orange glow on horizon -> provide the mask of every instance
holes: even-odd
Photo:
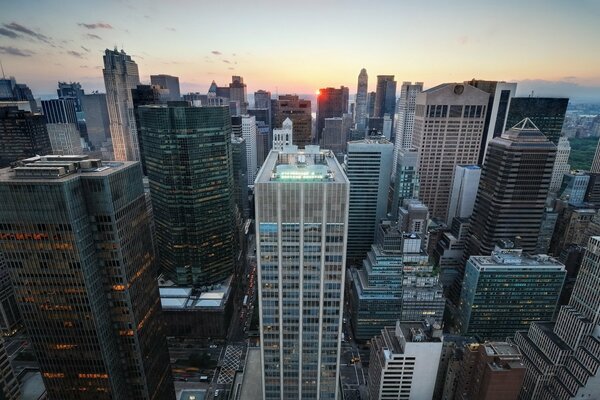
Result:
[[[320,91],[321,90],[316,90],[315,93],[318,97],[321,93],[320,92]]]

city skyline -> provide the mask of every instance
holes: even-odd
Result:
[[[519,83],[518,95],[563,96],[582,101],[600,99],[600,75],[593,68],[600,60],[594,22],[600,14],[600,4],[585,0],[572,7],[560,1],[519,3],[520,13],[515,13],[509,4],[480,4],[469,7],[467,24],[463,7],[438,3],[432,5],[433,13],[424,14],[417,6],[384,1],[369,9],[350,6],[341,11],[337,2],[323,2],[316,13],[312,2],[286,6],[269,1],[245,10],[238,24],[229,24],[227,18],[218,17],[221,10],[241,5],[235,0],[225,5],[207,3],[200,5],[185,0],[169,3],[116,0],[106,3],[79,3],[70,1],[57,4],[30,0],[3,5],[3,16],[0,20],[0,56],[6,76],[15,75],[19,81],[28,83],[38,96],[52,94],[58,80],[79,80],[88,93],[94,90],[103,90],[101,53],[107,48],[122,47],[140,65],[140,79],[146,83],[154,73],[180,76],[182,91],[206,91],[213,79],[223,85],[233,74],[247,77],[249,92],[265,88],[275,93],[314,93],[319,87],[347,85],[353,95],[356,91],[356,74],[363,67],[372,74],[394,74],[398,81],[424,81],[427,88],[449,81],[461,82],[472,78],[514,81]],[[290,30],[285,22],[253,24],[261,16],[282,22],[288,15],[298,22],[298,28]],[[367,34],[356,27],[376,19]],[[536,12],[543,5],[545,18],[535,18]],[[396,15],[412,15],[396,25]],[[327,30],[319,27],[320,22],[327,20]],[[564,27],[557,36],[555,26]],[[213,16],[197,21],[199,16]],[[223,32],[224,23],[230,28]],[[376,36],[386,39],[373,41]]]

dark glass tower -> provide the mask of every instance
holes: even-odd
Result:
[[[15,107],[0,107],[0,168],[7,167],[11,163],[20,159],[34,156],[37,154],[52,154],[52,149],[44,116],[20,110]]]
[[[143,106],[139,109],[146,164],[155,218],[157,243],[161,266],[165,272],[179,284],[200,286],[223,281],[233,272],[234,260],[234,192],[233,161],[231,145],[231,120],[228,107],[193,107],[181,105]]]
[[[317,99],[316,135],[316,143],[320,145],[323,137],[323,129],[325,126],[325,118],[339,117],[348,112],[349,90],[347,87],[342,86],[338,89],[329,87],[320,89]]]
[[[387,113],[392,119],[395,113],[396,95],[396,89],[397,83],[394,79],[394,75],[378,75],[377,78],[376,94],[374,102],[374,106],[373,117],[378,118],[383,118]]]
[[[529,118],[547,138],[555,144],[557,144],[561,134],[569,99],[565,98],[518,97],[514,97],[510,102],[506,125],[507,127],[515,125],[525,118]]]
[[[103,164],[83,156],[46,156],[24,160],[18,168],[0,170],[0,249],[4,254],[23,321],[37,358],[49,399],[73,400],[86,399],[128,399],[145,400],[174,399],[174,395],[156,278],[157,274],[149,218],[139,164],[131,162]]]

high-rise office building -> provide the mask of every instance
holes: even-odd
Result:
[[[600,206],[600,173],[596,173],[590,172],[588,177],[590,177],[586,193],[584,199],[585,202]]]
[[[42,109],[47,122],[46,126],[50,140],[53,154],[61,155],[82,154],[81,138],[77,123],[76,106],[76,101],[71,97],[66,99],[62,99],[42,100]]]
[[[506,127],[510,127],[515,125],[525,118],[529,118],[548,139],[556,145],[562,135],[561,134],[569,99],[567,98],[551,98],[529,97],[515,97],[511,99],[507,118]]]
[[[165,100],[176,101],[181,100],[180,88],[179,83],[179,77],[175,76],[168,75],[162,74],[157,75],[150,75],[151,85],[157,85],[163,88],[168,90],[168,95],[164,96]]]
[[[481,174],[481,168],[476,165],[457,165],[454,171],[447,222],[448,225],[451,225],[454,218],[469,218],[472,214],[479,185]]]
[[[568,162],[571,148],[568,138],[563,136],[564,137],[560,137],[557,146],[557,151],[552,173],[552,177],[551,182],[549,188],[549,193],[557,193],[560,188],[561,187],[564,175],[570,171],[570,166]]]
[[[592,166],[591,167],[590,172],[596,174],[600,173],[600,140],[599,140],[594,157],[592,162]]]
[[[18,160],[34,156],[37,154],[52,154],[52,149],[51,144],[46,125],[44,116],[40,114],[35,114],[17,109],[17,107],[0,107],[0,144],[0,168],[3,168]]]
[[[360,263],[364,259],[374,240],[376,229],[381,220],[386,217],[387,207],[387,199],[390,183],[393,149],[393,145],[382,136],[371,136],[362,140],[348,142],[346,159],[344,165],[345,172],[351,184],[350,193],[348,232],[348,259],[355,263]]]
[[[462,278],[462,274],[464,263],[465,246],[467,241],[470,224],[470,219],[466,218],[454,218],[450,226],[450,230],[443,232],[432,253],[432,262],[440,272],[440,281],[444,287],[445,293],[449,293],[454,286],[458,292],[460,289],[460,282],[457,281]]]
[[[271,151],[257,178],[255,188],[257,255],[262,365],[263,399],[339,399],[339,366],[344,295],[346,238],[348,211],[349,182],[332,152],[320,150],[317,146],[309,146],[303,151],[278,152]]]
[[[138,163],[126,162],[106,164],[83,156],[46,156],[22,160],[22,166],[0,171],[0,196],[4,200],[0,206],[0,249],[4,254],[21,314],[38,362],[49,399],[84,399],[92,396],[98,399],[174,399],[168,352],[162,324],[153,245],[140,167]]]
[[[412,137],[414,125],[414,120],[417,94],[423,91],[423,82],[416,82],[413,84],[410,82],[403,82],[401,88],[400,96],[398,100],[396,115],[396,125],[394,147],[394,156],[392,174],[395,179],[398,154],[401,149],[410,149],[412,146]]]
[[[138,138],[138,133],[136,127],[131,90],[140,84],[137,64],[122,49],[119,53],[116,48],[113,50],[105,49],[103,74],[106,90],[106,96],[110,125],[110,133],[114,154],[114,159],[120,161],[135,161],[140,160],[140,152]]]
[[[393,75],[378,75],[377,80],[376,93],[374,101],[373,117],[378,118],[383,118],[387,113],[391,118],[395,114],[396,108],[396,82]]]
[[[257,156],[257,166],[260,168],[266,159],[271,148],[269,143],[272,142],[272,135],[269,126],[262,121],[257,120],[256,124],[257,128],[256,150]]]
[[[325,119],[327,118],[342,117],[342,115],[348,113],[349,89],[346,87],[342,86],[338,89],[330,87],[319,89],[317,100],[316,133],[315,141],[321,145],[323,137],[323,130],[325,126]]]
[[[570,204],[583,204],[590,178],[590,175],[584,171],[572,171],[563,175],[563,181],[558,193],[558,198],[566,201]]]
[[[179,284],[200,286],[221,282],[230,276],[234,267],[234,181],[232,165],[231,136],[231,120],[228,107],[193,107],[176,104],[167,106],[143,106],[139,108],[147,169],[156,227],[156,242],[161,266],[165,272]],[[179,133],[185,129],[185,136]]]
[[[0,336],[8,336],[13,334],[19,326],[20,322],[20,316],[16,302],[13,288],[10,279],[9,273],[2,254],[0,254]]]
[[[295,95],[281,95],[271,101],[272,107],[271,111],[273,120],[271,125],[272,127],[281,126],[284,120],[288,118],[293,121],[294,131],[294,145],[301,147],[312,144],[312,127],[311,104],[310,100],[301,99]]]
[[[136,130],[138,133],[138,141],[140,153],[140,160],[144,174],[145,176],[147,173],[145,162],[145,154],[143,146],[143,137],[141,134],[141,128],[139,107],[146,105],[154,105],[163,103],[168,98],[168,94],[164,88],[155,84],[150,85],[137,85],[135,88],[131,89],[131,96],[134,114]]]
[[[518,236],[520,245],[526,253],[531,253],[535,249],[549,188],[556,151],[556,147],[527,118],[490,142],[481,174],[481,178],[473,212],[470,236],[466,251],[467,257],[473,255],[489,255],[499,240],[513,240]]]
[[[271,105],[271,92],[263,90],[259,90],[255,92],[254,93],[254,108],[260,109],[261,108],[265,108],[270,109]]]
[[[521,249],[515,249],[513,242],[500,242],[490,256],[471,256],[467,262],[458,309],[457,328],[463,335],[474,336],[482,340],[500,340],[513,336],[518,330],[526,330],[532,322],[551,320],[555,312],[566,274],[565,266],[549,256],[532,256],[524,255]]]
[[[517,83],[509,83],[502,81],[490,81],[473,79],[464,83],[484,91],[490,94],[487,108],[484,132],[483,133],[478,161],[477,163],[481,165],[483,163],[488,144],[494,137],[499,137],[506,129],[506,123],[511,99],[515,96]]]
[[[398,208],[403,204],[405,200],[418,198],[419,188],[419,180],[417,171],[418,163],[418,153],[413,147],[409,149],[400,149],[395,159],[396,163],[395,180],[392,184],[392,198],[390,210],[390,214],[393,218],[397,218],[398,214]]]
[[[29,111],[35,113],[39,112],[37,104],[29,87],[25,84],[21,84],[17,83],[14,77],[4,78],[0,79],[0,101],[25,101],[29,103]]]
[[[247,152],[246,151],[247,171],[248,185],[253,185],[258,170],[257,159],[257,128],[255,116],[245,116],[242,116],[242,137],[245,139]]]
[[[356,103],[354,115],[354,122],[358,129],[364,129],[366,125],[365,121],[368,116],[367,104],[368,82],[368,76],[367,72],[364,67],[360,72],[358,78],[356,98]]]
[[[232,76],[232,81],[229,85],[229,97],[230,101],[237,102],[237,107],[238,113],[233,115],[246,115],[248,106],[247,93],[247,88],[241,76]]]
[[[4,341],[0,336],[0,399],[5,400],[17,400],[21,399],[21,395],[18,381],[11,366],[10,361],[5,348]]]
[[[520,396],[522,400],[553,399],[559,400],[582,399],[598,397],[600,382],[600,347],[599,343],[600,319],[600,237],[591,237],[568,305],[561,307],[555,324],[551,322],[533,323],[527,332],[518,332],[515,337],[515,342],[521,349],[527,370]]]
[[[482,344],[476,343],[465,344],[461,350],[462,359],[458,362],[454,363],[455,371],[447,376],[442,400],[518,400],[526,369],[523,363],[523,357],[517,345],[505,342],[487,342]]]
[[[88,138],[93,148],[100,148],[105,141],[110,137],[110,122],[108,112],[106,97],[105,93],[93,93],[84,95],[82,99],[82,109],[84,113]]]
[[[234,196],[240,212],[244,218],[248,218],[250,214],[249,215],[248,185],[247,181],[246,142],[244,138],[240,136],[231,135],[232,157],[233,176],[234,186]]]
[[[367,113],[368,117],[374,117],[374,111],[376,95],[376,92],[369,92],[367,95]]]
[[[82,104],[83,98],[85,94],[79,82],[69,82],[71,83],[63,82],[58,82],[58,86],[57,93],[59,99],[73,99],[75,103],[76,112],[80,112],[83,111]]]
[[[283,151],[285,145],[286,146],[293,145],[293,123],[288,117],[283,123],[281,128],[273,129],[273,150]]]
[[[489,94],[472,86],[458,83],[446,83],[427,90],[417,95],[413,139],[413,144],[418,150],[418,172],[421,185],[419,194],[420,198],[428,207],[433,216],[445,221],[450,198],[452,177],[455,165],[470,165],[477,164],[479,150],[485,124]]]
[[[347,143],[349,140],[350,129],[352,128],[352,114],[343,114],[343,117],[334,117],[325,119],[320,143],[321,147],[331,150],[341,159],[346,151]]]
[[[397,322],[395,326],[387,327],[382,330],[380,335],[372,339],[368,378],[369,399],[390,400],[406,399],[417,400],[432,400],[436,381],[436,372],[438,368],[443,345],[441,337],[442,333],[441,326],[437,324],[421,323],[403,323]]]

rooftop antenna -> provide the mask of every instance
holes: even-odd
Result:
[[[5,76],[5,75],[2,63],[0,60],[0,68],[2,72],[3,79],[7,78]]]

